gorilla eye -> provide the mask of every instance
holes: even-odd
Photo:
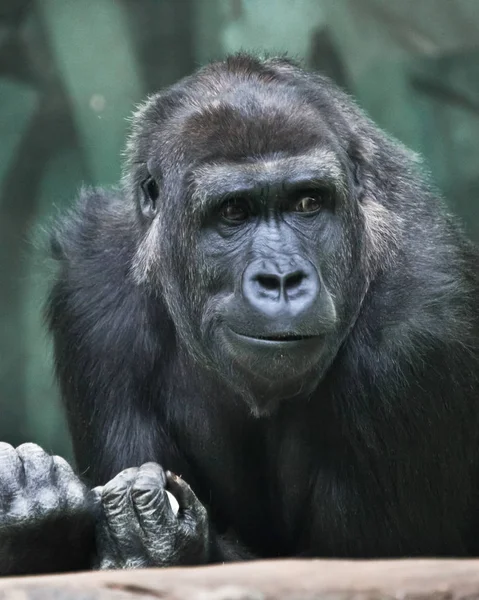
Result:
[[[233,199],[227,201],[221,206],[220,213],[221,217],[225,220],[230,222],[239,223],[244,221],[248,218],[250,213],[248,205],[246,201],[239,199]]]
[[[142,210],[143,214],[149,218],[153,218],[157,211],[157,202],[159,195],[159,188],[157,183],[155,179],[150,175],[147,179],[142,182],[141,187],[143,193]]]
[[[322,196],[320,195],[311,194],[300,197],[294,204],[293,211],[301,213],[313,213],[318,211],[322,208],[324,201]]]

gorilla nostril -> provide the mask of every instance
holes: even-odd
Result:
[[[252,320],[255,315],[264,318],[273,319],[278,316],[290,319],[302,318],[301,315],[306,315],[318,298],[320,284],[318,275],[313,266],[305,259],[295,261],[295,267],[291,267],[289,259],[280,257],[282,259],[260,260],[252,261],[246,268],[243,274],[241,294],[252,311]],[[293,321],[285,322],[285,329],[295,328]]]
[[[279,277],[272,275],[258,274],[255,278],[258,283],[259,283],[261,287],[267,290],[278,290],[281,286],[281,282]]]
[[[297,271],[297,272],[287,275],[285,279],[284,285],[286,290],[291,289],[297,288],[303,281],[307,276],[301,271]]]

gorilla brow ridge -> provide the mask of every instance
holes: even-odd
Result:
[[[253,163],[212,163],[198,167],[192,171],[191,178],[193,213],[204,213],[212,198],[223,197],[228,194],[235,192],[235,187],[240,190],[275,184],[279,181],[284,180],[284,172],[293,175],[289,178],[294,184],[295,180],[307,180],[327,183],[333,185],[338,193],[344,196],[347,192],[347,182],[344,170],[335,153],[327,148],[317,148],[314,152],[294,157],[275,158],[271,159],[267,157]],[[235,181],[231,174],[236,171],[239,178]],[[264,178],[264,184],[260,181]]]

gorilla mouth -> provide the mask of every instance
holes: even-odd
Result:
[[[285,333],[279,333],[264,335],[242,333],[234,332],[237,336],[253,341],[276,343],[299,342],[309,340],[319,337],[315,335],[306,335],[287,332]]]
[[[252,336],[247,336],[255,339],[276,342],[282,342],[293,341],[291,342],[307,340],[316,337],[312,335],[302,335],[290,334],[284,333],[286,334],[278,334],[267,336],[262,336],[258,335]]]

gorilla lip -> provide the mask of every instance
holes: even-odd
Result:
[[[305,335],[289,333],[281,333],[266,335],[256,335],[254,336],[240,333],[230,330],[237,336],[249,340],[257,342],[261,342],[269,344],[275,344],[296,343],[311,340],[316,338],[320,336],[314,335]]]
[[[311,336],[288,334],[276,334],[278,335],[264,336],[246,336],[249,337],[253,337],[253,339],[276,342],[299,341],[310,339],[317,336]]]

